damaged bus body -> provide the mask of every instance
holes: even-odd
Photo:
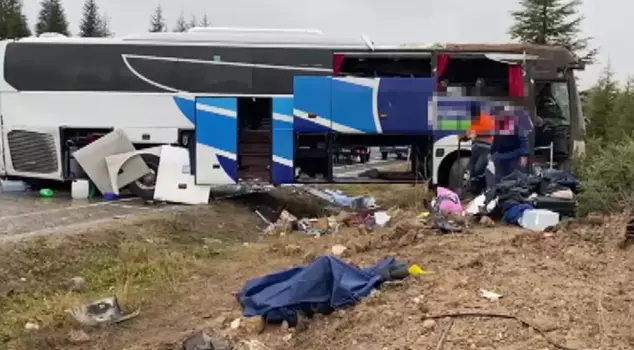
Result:
[[[279,184],[306,182],[410,182],[432,179],[437,183],[455,187],[467,168],[469,145],[457,143],[462,127],[443,127],[447,102],[454,126],[470,120],[469,104],[452,102],[453,90],[470,97],[470,87],[477,78],[489,82],[490,96],[520,96],[533,104],[538,89],[550,88],[562,112],[555,117],[566,138],[554,153],[564,161],[583,140],[583,122],[573,71],[579,68],[569,52],[561,48],[519,45],[446,45],[432,49],[407,46],[376,47],[366,39],[348,40],[328,38],[316,33],[261,32],[218,33],[206,30],[183,33],[154,33],[117,39],[37,38],[0,42],[0,95],[2,171],[4,176],[65,181],[73,178],[69,154],[114,129],[122,129],[138,149],[166,144],[189,148],[192,172],[198,184],[225,185],[249,180]],[[363,178],[338,177],[333,171],[335,151],[360,145],[383,147],[411,145],[411,166],[408,172]],[[129,185],[133,193],[151,198],[152,185],[143,178]],[[150,168],[157,169],[158,157],[149,154],[142,156]]]

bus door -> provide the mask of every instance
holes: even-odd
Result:
[[[196,97],[195,126],[195,138],[196,142],[195,159],[196,163],[195,170],[196,183],[200,185],[222,185],[235,184],[237,180],[237,126],[237,99],[228,97]]]

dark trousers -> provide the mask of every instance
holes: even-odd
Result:
[[[470,186],[472,193],[477,194],[481,193],[486,187],[485,173],[488,162],[488,158],[490,150],[490,145],[474,142],[471,149],[470,166]]]
[[[518,156],[513,158],[501,160],[499,159],[494,159],[495,171],[495,180],[497,184],[505,177],[509,175],[515,171],[520,169],[520,160]]]

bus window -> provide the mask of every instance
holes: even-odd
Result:
[[[571,113],[570,108],[570,96],[568,88],[568,83],[565,81],[556,81],[552,82],[544,82],[536,84],[538,93],[536,97],[536,107],[538,116],[545,119],[555,119],[570,122]]]

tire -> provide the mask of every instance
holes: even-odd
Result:
[[[367,154],[363,156],[364,162],[365,163],[369,162],[370,158],[370,154]]]
[[[461,196],[465,195],[468,191],[469,183],[468,177],[469,169],[469,157],[463,157],[457,159],[452,165],[450,169],[448,183],[449,188],[457,194]]]
[[[397,153],[396,155],[397,159],[402,160],[404,158],[402,154],[401,153]]]
[[[152,200],[154,196],[155,187],[156,179],[160,157],[152,154],[142,154],[141,156],[147,165],[152,171],[152,178],[144,177],[133,182],[127,186],[128,189],[132,194],[145,200]]]
[[[388,156],[388,152],[381,152],[381,156],[382,160],[387,160]]]

